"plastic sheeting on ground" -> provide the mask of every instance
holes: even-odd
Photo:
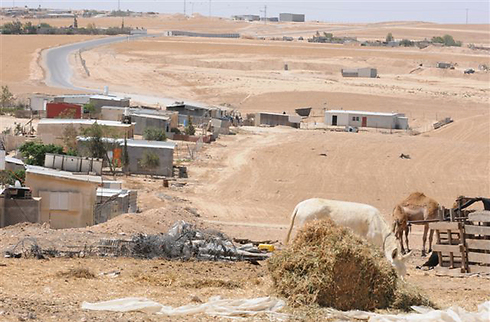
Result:
[[[140,311],[150,313],[162,314],[170,316],[185,315],[204,313],[213,316],[226,316],[230,317],[251,316],[260,313],[264,313],[277,314],[279,318],[283,314],[276,313],[285,306],[285,301],[269,297],[264,297],[252,299],[222,299],[218,296],[216,297],[211,297],[207,303],[199,304],[192,304],[175,308],[161,304],[145,298],[125,298],[102,302],[94,303],[82,302],[82,309],[90,310],[123,312],[136,311]]]
[[[416,313],[398,314],[380,314],[369,312],[355,311],[342,312],[338,311],[330,313],[330,317],[349,320],[361,320],[371,322],[490,322],[490,301],[486,301],[478,306],[478,311],[474,312],[468,312],[462,308],[455,306],[453,306],[443,310],[436,310],[429,308],[413,306],[412,308]]]

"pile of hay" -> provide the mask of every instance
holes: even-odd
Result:
[[[287,299],[292,306],[316,304],[341,310],[371,310],[391,307],[404,308],[409,300],[411,305],[426,305],[430,303],[421,296],[419,301],[410,289],[397,290],[397,277],[396,273],[379,250],[356,235],[351,230],[337,226],[330,220],[324,220],[311,223],[303,228],[297,235],[291,246],[282,251],[275,254],[269,261],[269,269],[276,291]]]

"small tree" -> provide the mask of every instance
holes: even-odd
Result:
[[[124,142],[122,160],[123,170],[126,174],[127,173],[129,165],[129,156],[127,144],[127,137],[125,137]]]
[[[414,44],[415,43],[407,39],[404,39],[400,41],[400,46],[409,47],[413,46]]]
[[[3,86],[2,85],[2,90],[0,100],[0,104],[2,108],[8,107],[12,105],[13,103],[14,97],[12,93],[10,91],[7,85]]]
[[[160,165],[160,161],[159,157],[155,153],[147,151],[143,155],[142,159],[140,159],[139,163],[141,167],[149,172],[155,169]]]
[[[159,141],[166,141],[167,137],[166,139],[165,131],[162,129],[155,127],[147,127],[144,132],[143,135],[143,136],[145,140]]]
[[[394,40],[394,39],[391,32],[387,34],[386,38],[386,42],[390,42]]]
[[[190,116],[188,116],[187,125],[185,128],[185,133],[188,135],[194,135],[195,133],[195,127],[193,125],[192,120]]]
[[[75,127],[71,124],[70,124],[64,128],[62,135],[63,135],[63,139],[62,139],[65,146],[69,151],[76,151],[77,147],[77,140],[78,132]]]
[[[89,153],[91,157],[100,158],[107,161],[108,164],[112,173],[115,174],[115,170],[112,163],[111,159],[109,157],[108,151],[110,150],[108,147],[109,143],[104,143],[104,138],[112,136],[109,135],[109,131],[106,126],[102,126],[95,122],[93,125],[81,131],[83,135],[89,138],[88,145]]]
[[[95,106],[93,103],[88,103],[83,105],[83,113],[88,113],[89,115],[90,118],[95,112],[96,111]]]

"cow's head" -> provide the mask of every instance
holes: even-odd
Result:
[[[404,281],[404,277],[407,273],[406,266],[405,264],[408,259],[412,254],[412,252],[406,253],[408,254],[402,255],[401,252],[400,253],[396,247],[392,252],[391,257],[391,263],[392,265],[395,269],[399,277]]]

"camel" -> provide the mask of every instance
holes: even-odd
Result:
[[[408,222],[411,221],[426,220],[437,219],[438,215],[439,204],[435,200],[430,198],[419,192],[414,192],[396,206],[393,211],[393,216],[394,220],[393,227],[393,231],[397,239],[399,240],[402,252],[403,254],[405,251],[403,241],[403,233],[405,233],[406,244],[407,246],[407,251],[410,251],[409,246],[408,237],[409,231],[408,226]],[[420,223],[424,225],[423,242],[422,256],[426,256],[426,245],[427,235],[429,228],[429,223]],[[433,230],[431,230],[429,236],[429,252],[432,251]]]
[[[300,226],[306,222],[330,218],[335,224],[352,229],[354,233],[362,237],[382,249],[386,258],[395,269],[399,276],[403,279],[406,274],[405,262],[411,254],[403,256],[398,249],[398,244],[394,235],[389,226],[382,217],[378,209],[372,206],[358,203],[314,198],[300,202],[295,208],[291,217],[291,224],[286,239],[288,244],[295,221],[296,217]]]

